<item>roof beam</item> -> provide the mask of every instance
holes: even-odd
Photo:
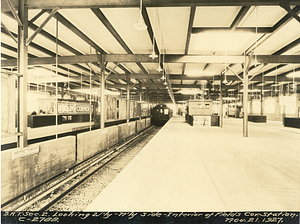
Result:
[[[5,32],[13,39],[15,43],[18,43],[18,40],[14,37],[12,33],[5,25],[1,20],[1,25]],[[1,30],[2,32],[2,29]]]
[[[2,53],[1,54],[1,58],[5,58],[9,60],[16,60],[15,57],[13,57],[9,55]]]
[[[61,14],[57,12],[54,16],[55,18],[59,20],[60,24],[61,23],[70,30],[87,43],[91,46],[96,50],[102,54],[107,54],[107,52],[106,52],[101,48],[87,36],[80,30],[70,22],[63,16]]]
[[[27,39],[26,43],[27,47],[36,36],[43,28],[49,21],[53,16],[59,9],[59,7],[55,7],[57,8],[52,9],[51,13],[49,15],[45,20],[32,35],[31,37]]]
[[[102,23],[108,30],[118,42],[122,47],[128,54],[133,54],[133,53],[130,48],[129,48],[125,42],[117,32],[112,25],[105,16],[100,9],[96,8],[93,8],[91,9],[93,12]],[[141,63],[137,62],[137,64],[144,73],[148,73]]]
[[[243,6],[240,10],[238,14],[232,23],[230,27],[231,31],[234,31],[242,20],[247,13],[251,7],[252,6]]]
[[[300,38],[299,38],[295,40],[289,44],[277,51],[272,54],[273,55],[280,55],[290,50],[300,44]]]
[[[247,55],[256,48],[258,47],[271,37],[288,23],[294,18],[288,13],[284,16],[284,17],[275,24],[272,28],[272,32],[269,34],[264,35],[256,42],[246,50],[246,55]],[[293,12],[298,13],[300,10],[300,6],[297,6],[292,9]]]
[[[191,36],[192,34],[192,32],[194,21],[196,11],[196,7],[194,5],[192,8],[191,6],[190,13],[189,22],[187,34],[185,50],[185,55],[187,55],[189,50]],[[185,62],[183,65],[182,71],[182,75],[184,75],[185,74],[186,64]],[[182,85],[182,80],[181,83]]]
[[[165,63],[219,63],[221,64],[226,63],[230,64],[231,63],[239,64],[244,62],[245,56],[224,56],[206,55],[208,56],[200,55],[174,55],[170,54],[165,56]],[[120,54],[105,54],[104,57],[105,62],[121,62],[129,63],[134,62],[153,63],[157,63],[158,59],[152,60],[149,55],[141,54],[130,54],[126,55]],[[258,63],[270,63],[287,64],[291,63],[300,64],[300,55],[257,55],[256,57]],[[96,53],[89,55],[67,56],[62,56],[58,58],[58,64],[73,64],[84,63],[97,62],[98,60]],[[55,57],[40,57],[42,58],[30,59],[29,58],[28,65],[36,65],[55,64]],[[1,67],[16,66],[16,60],[1,60]]]
[[[94,48],[94,49],[102,54],[106,54],[106,52],[95,43],[88,37],[75,26],[59,13],[58,12],[53,16],[56,18],[66,27],[87,43]],[[82,55],[82,53],[71,47],[66,44],[65,44],[61,47],[66,47],[67,50],[71,50],[71,52],[77,55]],[[119,66],[123,71],[128,72],[128,70],[122,66],[120,64]],[[98,67],[100,66],[97,64],[98,60],[97,61],[93,61],[93,64]],[[55,42],[56,40],[56,38],[55,37],[54,41],[52,37],[51,40]],[[63,43],[60,41],[57,43],[60,45]],[[50,34],[46,36],[53,36]],[[84,62],[86,63],[90,63],[90,61],[88,62]],[[42,33],[45,35],[45,32]]]
[[[187,36],[185,50],[185,54],[189,54],[188,53],[190,42],[191,36],[193,28],[194,19],[195,17],[196,7],[191,7],[190,14],[189,23],[188,27]]]
[[[145,24],[147,27],[148,34],[152,43],[154,46],[154,50],[156,54],[160,54],[160,52],[157,45],[156,38],[155,39],[153,29],[151,25],[151,24],[147,11],[145,7],[143,7],[142,10],[142,14]],[[162,66],[162,63],[161,64]]]
[[[83,54],[74,48],[62,41],[58,39],[57,41],[58,45],[67,50],[71,52],[76,55],[83,55]],[[39,50],[51,56],[55,57],[56,55],[55,53],[48,50],[32,42],[31,41],[30,46],[34,47]],[[55,43],[56,43],[56,37],[42,29],[43,30],[40,30],[39,34],[43,36],[49,40]],[[38,29],[38,26],[32,23],[28,24],[29,29],[30,28],[34,31]],[[86,69],[83,66],[79,65],[75,65],[73,66],[79,67],[84,70]],[[12,13],[6,13],[6,15],[12,18],[14,18],[13,17]],[[98,67],[100,67],[99,66],[95,61],[93,64]],[[11,33],[15,36],[13,37],[17,37],[17,34]],[[109,72],[108,68],[107,71]],[[50,51],[50,55],[49,53]]]
[[[220,80],[220,76],[212,77],[214,76],[207,76],[191,77],[178,75],[174,75],[170,74],[170,80],[184,80],[188,81],[199,80],[218,81]],[[161,75],[159,74],[131,74],[131,79],[160,79]],[[259,82],[271,82],[269,81],[275,82],[276,80],[275,76],[264,76],[262,79],[262,76],[256,76],[250,81]],[[292,78],[289,78],[284,75],[286,75],[293,71],[288,71],[283,73],[277,77],[277,81],[292,81]],[[123,78],[127,76],[124,74],[112,74],[114,75],[110,75],[105,79],[107,80],[120,79],[125,79]],[[90,77],[88,76],[84,76],[80,77],[70,77],[70,81],[89,81]],[[230,81],[239,81],[239,78],[235,76],[227,75],[227,80]],[[92,76],[91,79],[94,81],[99,81],[99,78],[96,76]],[[65,70],[65,68],[61,66],[61,69]],[[172,86],[176,86],[176,84],[172,84]],[[300,80],[300,77],[295,79]],[[187,84],[182,84],[185,85]]]
[[[56,57],[56,53],[49,50],[39,45],[34,43],[35,42],[31,42],[29,45],[29,46],[34,48],[46,54],[47,54],[52,57]],[[6,48],[15,52],[17,52],[17,49],[3,43],[1,43],[1,46]],[[90,70],[78,64],[73,64],[73,66],[78,68],[86,72],[90,72],[88,71]],[[72,73],[77,74],[75,75],[80,75],[80,73],[73,71]],[[15,37],[17,37],[17,34],[13,33],[10,33]],[[39,58],[35,56],[33,56],[36,58]],[[3,32],[2,29],[1,32]],[[63,67],[61,66],[60,66],[61,68]],[[70,71],[72,71],[71,69]]]
[[[231,30],[242,31],[247,32],[256,33],[256,27],[237,27],[234,29],[230,27],[195,27],[192,29],[192,33],[195,34],[207,31],[233,31]],[[271,33],[273,32],[273,28],[271,27],[258,27],[257,29],[257,33]]]
[[[157,55],[161,54],[160,53],[160,51],[159,51],[155,37],[151,24],[147,11],[145,7],[142,7],[142,16],[144,20],[146,27],[147,25],[147,30],[151,41],[154,47],[154,50]],[[164,66],[162,62],[160,64],[160,68],[162,68],[163,70]],[[155,85],[156,81],[152,79],[151,81],[152,81]],[[147,73],[149,72],[144,72]]]
[[[300,2],[297,0],[292,0],[288,1],[284,0],[263,0],[265,1],[257,0],[228,0],[224,1],[220,0],[170,0],[166,1],[156,0],[143,0],[143,5],[146,7],[180,7],[203,6],[245,6],[258,5],[256,6],[265,5],[278,5],[282,2],[288,2],[292,5],[295,5]],[[87,1],[77,0],[70,1],[52,0],[26,0],[25,5],[30,9],[50,9],[54,7],[61,7],[62,9],[69,8],[118,8],[135,7],[139,7],[139,1],[133,0],[122,1],[118,0],[91,0]],[[9,11],[9,6],[5,1],[1,1],[1,11],[5,12]],[[18,4],[18,0],[11,0],[12,5],[16,8]]]
[[[17,22],[19,26],[23,27],[23,24],[21,20],[16,12],[17,11],[16,8],[18,8],[18,1],[17,4],[12,4],[15,3],[10,0],[6,0],[7,5],[9,9],[13,15],[13,16]],[[2,7],[2,2],[4,1],[1,1],[1,5]],[[1,10],[2,12],[2,9]]]
[[[290,4],[285,2],[282,2],[278,5],[281,5],[279,6],[283,8],[293,17],[300,23],[300,18],[297,13],[296,13],[290,8]]]
[[[33,23],[47,11],[43,9],[44,10],[42,10],[29,21],[28,20],[28,25],[32,24]]]

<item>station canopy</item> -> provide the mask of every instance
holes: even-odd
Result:
[[[129,0],[125,1],[115,0],[66,1],[56,0],[25,0],[25,5],[28,9],[28,64],[29,82],[33,89],[36,83],[52,82],[57,71],[61,83],[69,82],[72,90],[83,88],[98,88],[100,84],[101,63],[105,63],[106,89],[113,91],[126,90],[126,77],[130,74],[131,92],[146,91],[153,95],[158,94],[168,102],[179,102],[189,99],[193,93],[185,90],[200,90],[213,98],[218,98],[221,81],[223,90],[234,95],[241,92],[245,67],[248,62],[249,74],[249,89],[265,91],[270,91],[277,85],[289,85],[300,80],[299,74],[300,68],[300,8],[299,1],[252,0],[248,1],[238,0],[219,1],[209,0]],[[1,1],[1,70],[15,70],[17,65],[17,49],[18,23],[12,9],[18,10],[18,0]],[[59,60],[56,65],[56,54]]]

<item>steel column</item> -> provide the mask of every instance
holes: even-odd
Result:
[[[261,91],[261,115],[263,115],[263,91]]]
[[[127,92],[126,105],[126,111],[127,123],[129,123],[130,115],[130,75],[128,72],[126,75],[126,80],[127,84],[126,88]]]
[[[139,83],[139,94],[140,108],[140,119],[141,121],[142,113],[142,83]]]
[[[247,64],[247,57],[245,57],[245,64],[243,74],[243,111],[244,109],[243,116],[243,137],[248,137],[248,80],[249,82],[248,75],[248,68],[250,67],[246,65],[250,63],[250,60]]]
[[[22,134],[17,136],[17,147],[23,148],[27,146],[27,88],[27,82],[28,76],[27,78],[28,60],[28,48],[26,45],[26,40],[28,36],[28,8],[25,7],[25,0],[19,0],[18,5],[18,14],[24,26],[18,26],[18,57],[17,62],[18,66],[18,73],[23,74],[23,76],[18,78],[18,86],[19,84],[18,93],[18,123],[17,127],[19,128],[17,132]]]
[[[222,95],[223,91],[222,92],[223,86],[224,75],[222,74],[221,73],[220,84],[220,128],[224,127],[223,126],[223,99]]]
[[[106,103],[105,96],[105,65],[104,56],[103,54],[99,57],[101,57],[101,88],[101,111],[100,124],[100,128],[103,129],[104,129],[105,119],[105,101]]]

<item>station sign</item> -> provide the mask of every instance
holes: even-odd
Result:
[[[24,148],[14,151],[12,155],[14,161],[15,158],[16,159],[24,157],[38,153],[39,153],[39,146],[31,146],[33,147],[28,147]]]
[[[93,105],[88,104],[90,103],[85,103],[71,102],[65,101],[63,102],[58,102],[58,114],[90,114],[90,112],[93,112]]]

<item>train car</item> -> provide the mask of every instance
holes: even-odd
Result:
[[[242,118],[242,107],[240,106],[236,106],[238,107],[232,106],[234,107],[229,107],[228,112],[228,117],[231,117]]]
[[[164,104],[162,104],[155,106],[151,111],[152,118],[151,119],[151,123],[157,126],[162,126],[172,117],[173,113],[172,109],[171,109]]]

